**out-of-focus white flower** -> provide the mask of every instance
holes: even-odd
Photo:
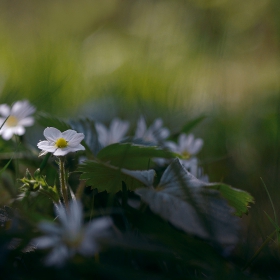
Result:
[[[164,147],[171,151],[181,155],[184,157],[180,159],[179,159],[181,163],[191,174],[200,179],[207,182],[208,178],[208,176],[202,174],[202,170],[198,165],[198,160],[195,156],[201,149],[203,145],[203,140],[199,138],[195,139],[193,134],[187,135],[183,133],[179,135],[178,140],[178,144],[175,143],[171,141],[168,141],[164,142]],[[159,166],[168,164],[171,161],[167,159],[157,158],[153,160],[159,165]]]
[[[163,123],[162,119],[158,118],[151,124],[149,128],[148,129],[144,118],[144,117],[141,116],[138,121],[136,130],[135,134],[135,138],[137,139],[141,138],[145,141],[154,143],[156,144],[164,140],[170,135],[170,131],[167,128],[163,127]]]
[[[185,159],[189,159],[192,156],[196,155],[201,149],[203,145],[203,140],[199,138],[195,139],[193,134],[191,134],[187,135],[183,133],[179,135],[178,140],[178,144],[175,143],[170,141],[165,142],[164,146],[168,148],[172,151],[176,153],[181,154]]]
[[[69,129],[63,132],[53,127],[47,127],[44,131],[44,135],[47,140],[41,141],[37,144],[38,148],[42,150],[42,151],[40,155],[43,155],[49,152],[56,156],[63,156],[69,153],[70,152],[75,152],[79,150],[85,150],[84,145],[83,147],[80,143],[84,138],[84,134],[82,133],[78,133],[74,130]]]
[[[129,122],[127,121],[123,121],[117,118],[113,119],[110,125],[109,129],[104,125],[100,123],[96,123],[95,126],[98,135],[98,139],[101,145],[104,147],[114,143],[120,142],[123,139],[129,128]]]
[[[3,139],[7,140],[11,139],[13,135],[23,135],[25,132],[25,127],[32,126],[34,123],[34,118],[29,116],[35,112],[35,108],[26,100],[23,101],[18,101],[14,103],[11,108],[9,105],[5,104],[0,105],[0,125],[4,124],[0,131],[0,135],[2,135]],[[7,121],[4,123],[5,119]]]
[[[78,201],[71,201],[67,210],[61,204],[55,209],[57,214],[59,223],[43,222],[39,223],[39,228],[45,235],[34,239],[30,242],[40,249],[52,248],[50,252],[47,256],[45,260],[46,265],[62,266],[65,262],[77,253],[87,257],[95,254],[100,251],[100,240],[111,236],[110,229],[112,225],[112,220],[108,217],[97,218],[86,224],[83,224],[82,204]]]
[[[193,175],[197,178],[199,170],[198,164],[198,160],[195,156],[201,149],[203,145],[203,140],[199,138],[195,139],[194,135],[192,134],[187,135],[183,133],[179,135],[178,140],[178,144],[175,143],[171,141],[165,141],[164,146],[173,152],[177,153],[182,155],[183,157],[180,161],[183,166]]]

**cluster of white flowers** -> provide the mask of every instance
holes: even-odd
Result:
[[[166,141],[170,134],[169,128],[163,127],[163,120],[158,118],[148,127],[143,116],[141,116],[138,121],[134,137],[135,140],[140,139],[146,142],[156,145],[161,145],[171,151],[182,155],[181,163],[195,176],[200,176],[201,170],[198,166],[198,159],[194,156],[201,150],[203,143],[203,139],[195,139],[192,134],[187,135],[183,133],[178,136],[178,143],[170,141]],[[0,125],[2,124],[0,134],[4,140],[9,140],[14,135],[24,135],[26,127],[34,125],[34,117],[31,115],[35,112],[35,108],[26,100],[15,102],[11,107],[6,104],[0,105]],[[44,131],[45,140],[38,143],[38,148],[42,150],[40,156],[49,152],[57,156],[64,156],[70,152],[74,152],[86,149],[80,143],[84,138],[84,134],[70,129],[62,132],[53,127],[47,127]],[[103,147],[122,141],[125,137],[128,131],[130,125],[128,121],[124,121],[115,117],[108,128],[104,124],[97,122],[95,125],[100,145]],[[160,159],[154,160],[159,164],[166,164],[166,160]]]
[[[82,204],[73,198],[69,204],[66,200],[67,196],[67,189],[66,184],[62,182],[65,190],[63,198],[65,206],[61,205],[56,206],[56,212],[59,223],[43,222],[39,224],[39,228],[44,234],[43,236],[33,239],[32,243],[38,248],[49,248],[51,250],[45,261],[47,265],[53,265],[60,266],[77,253],[86,256],[95,255],[100,249],[99,239],[110,236],[111,230],[113,224],[111,219],[107,217],[98,218],[84,225],[83,222]],[[139,140],[148,144],[157,145],[165,148],[175,153],[182,155],[181,163],[195,176],[207,181],[207,176],[203,177],[202,170],[198,165],[197,153],[201,150],[203,143],[203,139],[197,139],[191,134],[187,135],[183,133],[179,135],[177,143],[166,140],[170,135],[169,129],[163,126],[163,121],[159,118],[154,121],[150,126],[147,126],[145,119],[141,116],[138,121],[133,140],[136,144]],[[36,110],[27,100],[15,102],[11,107],[6,104],[0,105],[0,125],[2,124],[0,131],[0,135],[6,140],[10,139],[15,135],[23,135],[25,132],[25,128],[34,124],[34,119],[32,115]],[[85,147],[81,143],[84,139],[85,135],[74,130],[70,129],[63,132],[53,127],[46,127],[43,133],[46,139],[36,144],[41,151],[40,155],[51,153],[62,161],[64,157],[67,153],[85,150]],[[130,126],[129,122],[117,118],[112,120],[108,129],[103,123],[96,122],[95,127],[99,144],[103,147],[123,141],[125,138]],[[165,159],[155,159],[155,163],[162,164],[170,163]]]
[[[178,142],[169,141],[165,140],[171,135],[169,129],[163,126],[163,120],[159,117],[148,127],[143,116],[141,116],[138,121],[134,136],[134,140],[140,140],[155,145],[159,145],[175,153],[182,155],[181,162],[186,169],[195,176],[208,182],[208,177],[203,174],[203,170],[199,167],[196,155],[202,148],[203,144],[203,140],[199,138],[195,138],[193,134],[186,135],[188,134],[183,133],[178,136]],[[124,140],[129,127],[129,122],[114,118],[108,128],[100,123],[96,123],[95,127],[98,135],[98,140],[102,147]],[[170,163],[167,159],[157,158],[153,160],[159,165],[164,165]]]
[[[31,115],[35,112],[35,108],[26,100],[22,101],[18,101],[14,103],[11,107],[9,105],[5,104],[0,105],[0,125],[2,125],[0,130],[0,134],[4,140],[10,140],[13,135],[23,135],[25,132],[25,127],[32,126],[34,123],[34,119]]]

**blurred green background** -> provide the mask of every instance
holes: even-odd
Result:
[[[278,201],[280,197],[280,79],[280,2],[276,0],[171,0],[167,1],[145,0],[50,0],[46,1],[30,0],[0,0],[0,79],[1,101],[9,103],[26,98],[40,110],[49,112],[59,117],[70,118],[88,115],[107,122],[115,116],[136,120],[141,113],[150,121],[157,117],[162,117],[168,127],[175,131],[192,118],[205,115],[205,120],[194,130],[195,136],[204,138],[205,144],[200,156],[202,166],[212,181],[222,181],[250,192],[256,199],[249,216],[244,219],[252,233],[246,242],[257,243],[260,237],[274,230],[263,211],[267,212],[272,216],[272,209],[260,179],[262,177],[268,188],[279,212]]]

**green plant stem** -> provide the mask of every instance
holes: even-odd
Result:
[[[262,182],[267,194],[270,201],[270,203],[272,207],[273,210],[275,223],[273,224],[277,226],[278,225],[278,221],[276,211],[274,205],[274,204],[271,197],[267,187],[262,178],[260,178]],[[277,241],[279,245],[280,240],[279,231],[277,231]]]
[[[68,191],[66,181],[65,164],[64,166],[65,158],[63,157],[58,157],[59,161],[59,175],[61,191],[62,195],[66,208],[68,208],[69,203],[68,198]]]

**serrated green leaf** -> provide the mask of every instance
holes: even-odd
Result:
[[[131,170],[143,170],[148,169],[151,158],[174,158],[179,155],[174,153],[160,148],[155,146],[148,146],[140,145],[129,143],[116,143],[103,148],[97,155],[98,159],[104,162],[108,162],[112,165]]]
[[[248,213],[248,208],[249,204],[254,202],[253,198],[248,192],[238,189],[232,187],[228,185],[219,183],[207,183],[200,180],[195,177],[188,172],[187,174],[184,169],[180,167],[181,165],[177,159],[172,163],[171,167],[169,171],[164,173],[161,179],[160,186],[163,187],[162,184],[170,185],[171,184],[179,186],[184,182],[191,188],[201,187],[208,188],[219,191],[223,198],[227,200],[230,206],[232,206],[235,210],[235,215],[240,216]]]
[[[222,244],[234,244],[237,242],[238,218],[233,215],[234,210],[230,207],[225,199],[221,197],[219,192],[206,187],[211,184],[198,180],[183,167],[178,159],[175,159],[166,169],[158,185],[155,189],[151,188],[143,188],[135,190],[136,194],[140,195],[142,200],[147,203],[152,211],[175,226],[190,234]]]
[[[236,211],[235,214],[236,215],[240,217],[244,214],[248,214],[248,210],[249,204],[254,202],[254,198],[247,192],[239,189],[237,189],[225,184],[213,184],[215,185],[210,185],[209,188],[213,189],[218,190],[221,194]]]
[[[92,188],[96,188],[100,191],[116,192],[122,189],[122,180],[126,183],[127,188],[130,190],[134,190],[145,185],[152,185],[153,179],[155,174],[155,170],[137,171],[133,171],[125,169],[121,169],[111,165],[101,162],[93,160],[86,161],[78,167],[78,171],[83,173],[82,174],[79,179],[86,180],[86,184],[92,187]]]

